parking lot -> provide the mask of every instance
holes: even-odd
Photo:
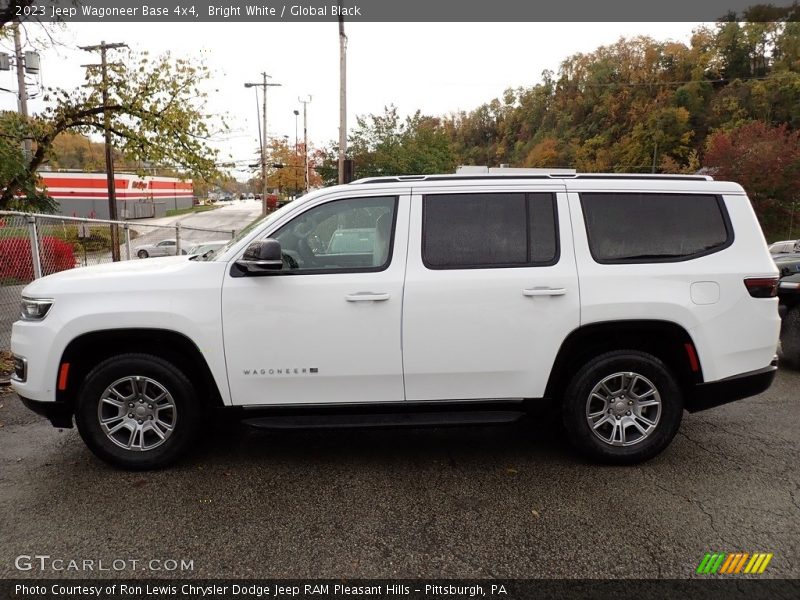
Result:
[[[480,428],[370,431],[262,432],[239,425],[211,429],[190,458],[170,470],[145,474],[116,471],[97,461],[82,444],[75,430],[58,431],[22,406],[7,390],[0,400],[0,577],[90,576],[293,577],[642,577],[684,578],[691,576],[706,551],[775,553],[765,577],[800,577],[800,435],[800,372],[783,370],[767,394],[703,413],[685,416],[682,430],[666,453],[646,464],[629,468],[601,467],[585,463],[571,452],[550,421]],[[142,562],[132,571],[102,573],[19,571],[14,567],[17,556],[38,554],[68,560],[192,560],[192,570],[140,573]]]

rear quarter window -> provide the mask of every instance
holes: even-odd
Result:
[[[726,209],[721,197],[715,195],[658,193],[604,193],[581,193],[580,197],[591,253],[596,262],[609,264],[630,263],[675,262],[704,256],[724,249],[732,243],[733,235]]]

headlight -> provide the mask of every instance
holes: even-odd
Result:
[[[39,321],[45,318],[49,311],[53,303],[53,299],[37,299],[23,298],[21,304],[21,319],[28,321]]]

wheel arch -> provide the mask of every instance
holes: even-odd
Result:
[[[629,349],[644,351],[654,355],[665,363],[676,376],[681,387],[685,389],[703,381],[702,367],[694,342],[686,329],[672,321],[648,320],[617,320],[587,324],[572,331],[563,342],[553,364],[545,391],[545,398],[559,399],[574,373],[589,360],[595,356],[612,350]]]
[[[199,398],[208,406],[214,408],[224,406],[219,389],[206,360],[195,343],[184,334],[165,329],[127,328],[125,329],[108,329],[84,333],[70,341],[60,358],[56,384],[56,401],[64,403],[74,408],[79,388],[91,369],[105,359],[119,354],[140,353],[155,355],[174,364],[187,376],[195,387]],[[64,363],[69,363],[65,386],[61,385],[60,377]]]

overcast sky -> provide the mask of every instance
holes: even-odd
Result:
[[[688,41],[696,23],[345,23],[348,37],[348,128],[355,124],[355,115],[382,112],[384,106],[394,103],[404,115],[420,109],[426,114],[441,115],[460,110],[470,110],[498,96],[507,88],[538,84],[543,69],[557,70],[561,60],[577,52],[587,52],[625,36],[648,35],[660,40]],[[136,26],[118,23],[71,23],[58,37],[65,45],[46,51],[42,57],[41,85],[70,88],[83,82],[83,64],[97,60],[74,47],[101,42],[125,42],[134,49],[160,53],[167,51],[186,58],[202,56],[214,74],[208,101],[209,111],[227,114],[231,133],[217,142],[223,160],[256,161],[258,135],[255,90],[242,87],[245,81],[259,81],[262,70],[283,86],[270,88],[268,98],[268,135],[295,137],[295,109],[301,109],[298,96],[313,96],[308,108],[308,131],[310,144],[320,146],[338,138],[339,84],[338,25],[333,23],[221,23],[199,24],[167,23]],[[17,89],[14,72],[0,72],[0,88]],[[1,93],[0,108],[16,109],[16,99],[12,93]],[[42,103],[35,99],[30,102],[32,113],[42,109]],[[242,170],[235,175],[244,179],[248,174]],[[298,134],[302,137],[302,109]]]

